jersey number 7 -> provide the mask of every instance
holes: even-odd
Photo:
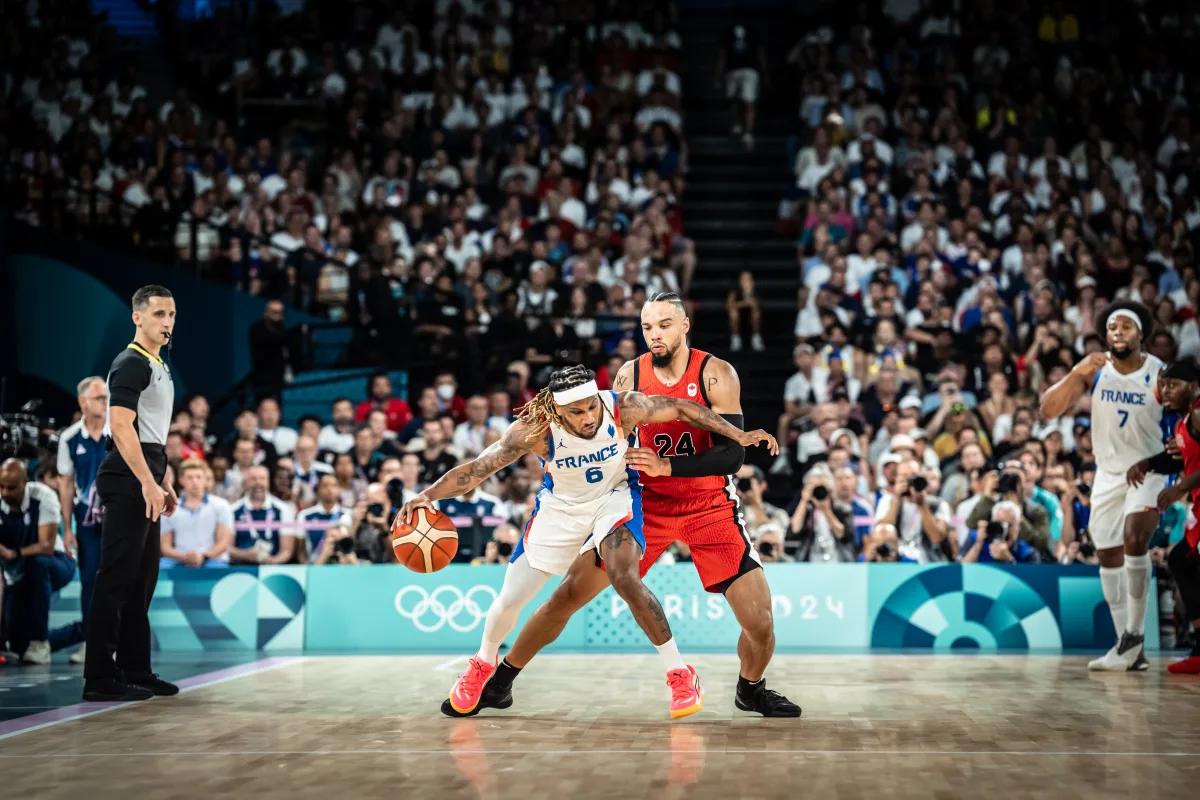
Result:
[[[1118,409],[1117,412],[1121,419],[1119,427],[1123,428],[1126,424],[1128,420],[1129,416],[1129,411],[1124,409]]]

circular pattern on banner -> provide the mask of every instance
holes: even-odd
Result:
[[[875,618],[871,635],[871,646],[891,648],[926,648],[935,650],[1062,649],[1061,631],[1052,611],[1037,592],[1013,573],[981,564],[967,571],[957,564],[923,570],[897,586],[886,599]]]

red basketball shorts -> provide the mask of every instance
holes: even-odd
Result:
[[[759,557],[745,528],[738,506],[723,493],[693,498],[682,504],[675,498],[662,498],[645,491],[643,498],[643,530],[646,542],[646,549],[641,562],[640,572],[643,577],[669,546],[677,540],[687,545],[703,586],[708,592],[723,593],[738,577],[762,566]]]

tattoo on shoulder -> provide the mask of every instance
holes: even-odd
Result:
[[[614,390],[619,390],[625,388],[630,384],[630,380],[628,376],[624,374],[619,374],[614,382],[613,386]]]

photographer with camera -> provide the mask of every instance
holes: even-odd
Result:
[[[915,563],[914,560],[901,553],[899,537],[895,526],[889,523],[880,523],[875,525],[873,531],[863,539],[863,551],[857,558],[858,562],[879,563]]]
[[[395,557],[393,549],[390,522],[403,504],[393,505],[387,487],[379,483],[373,483],[368,486],[364,499],[355,507],[352,522],[356,552],[373,563],[394,563]]]
[[[57,494],[43,483],[29,480],[25,464],[17,459],[9,459],[0,464],[0,569],[4,586],[4,609],[12,652],[20,653],[22,662],[49,665],[52,651],[82,642],[82,629],[77,623],[49,631],[50,597],[71,581],[75,573],[75,564],[65,551],[58,529],[62,516]]]
[[[788,528],[788,516],[785,511],[767,502],[763,499],[767,486],[763,471],[757,466],[747,464],[740,467],[735,475],[737,493],[741,503],[741,508],[747,531],[752,538],[757,538],[758,527],[770,523],[776,523],[782,531]]]
[[[992,507],[990,521],[980,520],[976,529],[969,533],[963,547],[960,560],[964,563],[1039,563],[1041,559],[1036,549],[1020,538],[1022,507],[1014,501],[1002,500]]]
[[[978,531],[980,523],[992,520],[992,512],[997,503],[1007,501],[1017,504],[1021,511],[1019,523],[1021,539],[1035,547],[1044,558],[1049,559],[1049,519],[1045,509],[1029,499],[1024,468],[1019,460],[1011,459],[999,465],[1000,473],[993,492],[982,495],[967,518],[966,527],[969,532]]]
[[[853,562],[855,558],[855,549],[852,511],[848,505],[834,500],[832,476],[827,464],[817,464],[805,475],[803,488],[789,523],[789,543],[796,561],[822,563]]]
[[[905,460],[897,465],[894,479],[880,497],[876,510],[876,522],[894,525],[899,537],[899,553],[918,563],[931,563],[953,560],[957,551],[955,538],[949,536],[951,519],[948,505],[933,493],[929,480],[918,473],[919,467],[915,460]]]
[[[340,488],[336,477],[331,474],[324,474],[319,480],[316,491],[318,503],[297,514],[297,526],[302,534],[301,541],[305,544],[308,563],[329,563],[328,538],[333,527],[340,526],[348,531],[353,521],[350,512],[340,505]],[[353,553],[353,538],[349,537],[350,548]]]
[[[346,565],[358,565],[362,564],[355,551],[355,539],[347,523],[341,522],[335,522],[322,532],[319,548],[311,562],[315,565],[335,564]]]

